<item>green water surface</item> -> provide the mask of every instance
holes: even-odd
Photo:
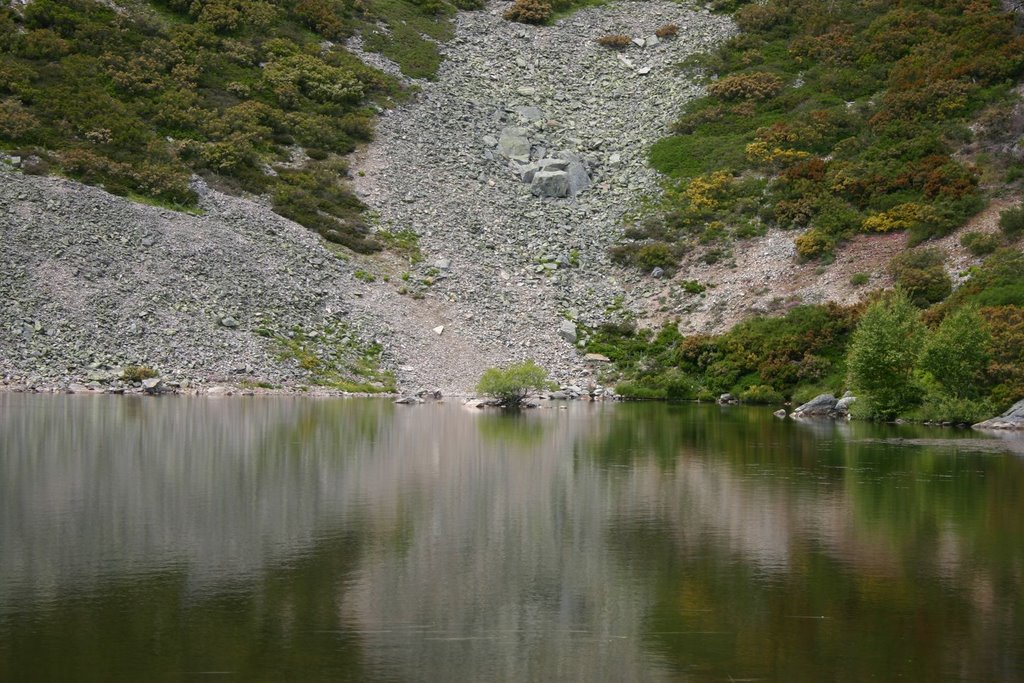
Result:
[[[456,402],[405,407],[378,400],[127,398],[0,395],[0,681],[342,680],[363,681],[1023,681],[1024,670],[1024,440],[949,429],[774,419],[769,409],[657,404],[575,404],[510,415],[465,409]]]

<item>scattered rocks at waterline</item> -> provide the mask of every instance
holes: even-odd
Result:
[[[1006,430],[1024,430],[1024,398],[1016,403],[1001,415],[973,425],[977,429]]]

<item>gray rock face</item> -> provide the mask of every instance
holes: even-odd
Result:
[[[798,407],[793,413],[793,417],[824,416],[829,416],[837,404],[837,400],[833,394],[821,394]]]
[[[567,342],[571,344],[576,344],[578,336],[576,324],[567,320],[562,322],[559,328],[559,335]]]
[[[1016,403],[1001,415],[973,425],[977,429],[1010,430],[1024,430],[1024,398]]]
[[[570,177],[568,173],[564,171],[537,171],[533,177],[531,184],[531,191],[533,195],[540,197],[548,197],[557,198],[569,196],[570,190]]]
[[[724,405],[738,404],[739,402],[735,396],[730,393],[724,393],[717,399],[717,403]]]

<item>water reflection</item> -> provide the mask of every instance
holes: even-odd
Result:
[[[661,680],[935,678],[1016,679],[1023,678],[1024,465],[982,435],[855,423],[778,422],[765,410],[705,406],[581,405],[514,415],[469,412],[458,406],[399,407],[371,400],[144,400],[0,395],[0,679],[134,676],[229,670],[239,677],[374,680]]]

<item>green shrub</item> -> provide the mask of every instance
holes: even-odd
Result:
[[[1002,231],[1007,238],[1014,241],[1020,238],[1024,233],[1024,205],[1003,210],[1000,214],[999,224]]]
[[[858,272],[851,275],[850,280],[850,284],[856,287],[862,286],[868,283],[870,279],[870,275],[865,272]]]
[[[748,388],[739,394],[739,398],[742,402],[758,404],[781,404],[784,400],[782,394],[769,385],[756,385]]]
[[[160,374],[155,370],[149,367],[132,365],[124,368],[122,375],[123,380],[134,383],[143,381],[143,380],[157,377]]]
[[[974,256],[984,256],[992,253],[998,248],[1000,243],[998,238],[994,235],[980,232],[969,232],[962,235],[959,242]]]
[[[494,398],[502,405],[506,407],[518,407],[532,390],[541,390],[549,388],[550,384],[547,379],[548,372],[530,360],[522,363],[512,365],[504,369],[490,368],[483,374],[477,386],[477,392]]]
[[[947,297],[952,291],[952,283],[943,266],[946,254],[938,247],[905,251],[892,259],[889,268],[898,285],[902,287],[907,295],[914,304],[921,307],[940,301]]]

